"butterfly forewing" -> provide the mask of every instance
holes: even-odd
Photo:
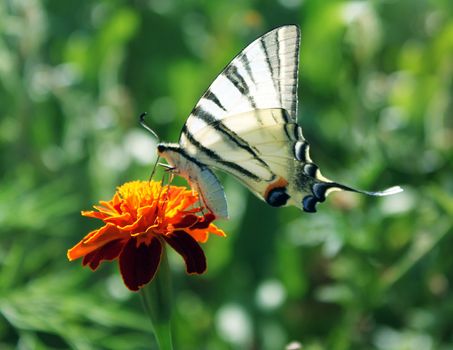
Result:
[[[300,33],[299,28],[293,25],[278,28],[264,35],[253,42],[239,54],[233,60],[213,82],[192,111],[186,123],[185,131],[194,134],[207,123],[217,120],[221,120],[226,116],[247,112],[255,109],[280,108],[287,110],[289,115],[293,120],[297,120],[297,96],[298,64]]]

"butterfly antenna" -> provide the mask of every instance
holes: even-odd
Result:
[[[159,144],[160,140],[158,136],[154,130],[150,128],[147,124],[145,120],[145,118],[147,114],[147,112],[143,112],[140,116],[139,118],[139,122],[142,127],[144,128],[149,132],[150,132],[157,140]]]

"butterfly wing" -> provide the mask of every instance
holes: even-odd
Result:
[[[214,121],[186,139],[185,146],[185,151],[198,159],[201,163],[222,170],[235,176],[249,188],[257,196],[273,206],[294,205],[308,212],[316,212],[315,206],[319,202],[323,202],[328,194],[333,191],[344,190],[379,196],[393,194],[401,191],[400,187],[394,187],[381,192],[370,192],[358,190],[332,181],[323,176],[315,163],[311,160],[308,143],[303,137],[301,127],[293,121],[284,109],[258,109],[249,112],[223,117],[222,124],[228,134],[218,132],[219,121]]]
[[[220,121],[214,121],[192,134],[184,134],[184,149],[187,154],[197,158],[201,163],[224,171],[233,175],[243,182],[249,189],[262,199],[266,200],[269,187],[278,181],[288,183],[289,174],[293,173],[294,156],[291,151],[292,145],[296,140],[297,124],[289,120],[287,112],[282,109],[255,110],[225,117],[221,122],[224,132],[218,131]]]
[[[203,165],[220,169],[237,177],[255,194],[273,206],[295,205],[309,212],[314,212],[316,203],[324,201],[328,193],[335,190],[347,190],[361,192],[329,180],[322,176],[318,168],[310,159],[308,143],[303,138],[301,128],[297,124],[297,93],[300,32],[298,26],[290,25],[274,29],[253,42],[234,58],[231,62],[214,81],[191,112],[181,132],[177,153],[178,157],[171,159],[176,168],[181,158],[192,160],[182,173],[193,182],[205,181],[201,171]],[[201,193],[202,197],[207,199],[207,207],[215,213],[222,212],[222,207],[227,207],[209,200],[207,193]],[[210,188],[219,195],[223,190],[218,182],[210,181]],[[400,189],[391,189],[387,192],[362,192],[373,195],[385,195]],[[163,156],[170,160],[169,152],[158,152]],[[194,166],[197,161],[201,166]]]
[[[219,198],[210,202],[208,193],[203,193],[204,184],[200,183],[204,178],[197,165],[188,166],[186,154],[190,159],[196,160],[198,156],[209,161],[207,165],[217,162],[223,162],[223,170],[228,172],[231,168],[236,172],[238,178],[245,168],[235,164],[234,161],[223,160],[221,149],[216,151],[211,151],[208,146],[215,143],[220,147],[223,140],[227,139],[232,142],[241,150],[249,153],[251,149],[247,141],[236,135],[232,135],[229,127],[224,125],[222,121],[226,117],[252,111],[257,109],[278,108],[286,110],[291,120],[297,121],[297,92],[300,31],[296,25],[289,25],[274,29],[256,40],[239,53],[214,81],[203,95],[189,116],[181,132],[179,143],[180,148],[178,153],[158,152],[177,167],[181,168],[177,163],[185,163],[183,174],[201,193],[208,208],[218,216],[225,216],[226,206],[226,200],[222,204]],[[270,181],[274,176],[268,165],[252,152],[251,165],[257,165],[245,173],[248,178],[253,178],[254,182],[245,183],[254,193],[260,193],[263,185],[258,185],[262,179]],[[223,190],[218,182],[210,181],[210,189],[220,198],[220,194]],[[192,136],[201,130],[208,134],[197,139]],[[210,127],[215,126],[216,133]],[[249,119],[252,124],[255,120]]]
[[[209,87],[190,114],[182,131],[180,143],[184,145],[184,133],[194,134],[205,125],[232,115],[238,114],[256,109],[281,108],[286,110],[292,120],[297,121],[297,98],[298,64],[300,36],[300,29],[295,25],[289,25],[274,29],[253,42],[237,55],[219,75]],[[219,129],[222,133],[222,126],[219,122]]]

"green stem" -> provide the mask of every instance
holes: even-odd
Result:
[[[155,277],[150,283],[140,290],[140,294],[144,308],[151,321],[155,337],[160,350],[173,350],[171,331],[171,283],[169,266],[166,251],[163,249],[160,265]]]

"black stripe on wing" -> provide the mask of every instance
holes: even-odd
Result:
[[[291,106],[291,110],[292,114],[296,119],[297,121],[297,107],[298,83],[297,85],[298,77],[298,68],[299,62],[298,58],[300,47],[300,40],[296,40],[296,45],[295,56],[296,54],[295,61],[295,65],[293,73],[293,78],[296,82],[292,87],[292,95],[297,97],[292,100]]]
[[[265,60],[271,76],[272,77],[271,79],[275,90],[278,91],[278,87],[275,79],[273,79],[274,74],[274,70],[269,57],[269,53],[267,47],[266,42],[264,39],[264,37],[260,37],[259,43],[260,43],[262,49],[263,49]]]
[[[260,48],[263,50],[266,62],[271,74],[272,81],[281,106],[288,110],[292,119],[297,121],[297,90],[300,40],[300,33],[297,27],[290,26],[286,26],[270,32],[263,36],[259,40]],[[292,68],[292,83],[288,84],[288,80],[281,75],[288,72],[288,67]],[[294,36],[290,35],[294,32]]]
[[[213,128],[217,131],[224,135],[226,140],[232,143],[236,146],[244,150],[248,153],[270,172],[271,171],[268,165],[264,162],[253,148],[249,144],[249,143],[239,136],[239,135],[229,128],[220,120],[210,113],[208,111],[204,110],[202,106],[198,105],[192,112],[192,116],[196,117],[206,122],[208,126]],[[188,127],[186,122],[183,128],[182,132],[187,136],[187,132],[189,132]]]
[[[251,67],[250,62],[246,54],[244,53],[243,55],[239,57],[240,61],[244,67],[253,84],[255,84],[255,80],[253,76]]]
[[[222,104],[218,98],[213,92],[209,90],[203,97],[203,98],[211,101],[215,104],[221,109],[226,112],[227,112],[227,110]]]
[[[281,65],[280,46],[280,42],[278,37],[279,35],[279,31],[277,31],[274,36],[275,40],[275,44],[277,48],[276,50],[276,54],[278,62],[277,68],[278,70],[277,74],[278,78],[278,90],[277,88],[279,100],[281,106],[283,106],[282,95],[282,90],[281,86],[282,82],[281,77]]]
[[[197,140],[193,136],[184,125],[182,132],[189,142],[194,146],[201,152],[205,154],[210,158],[218,163],[223,165],[228,168],[232,169],[246,177],[247,177],[256,181],[263,180],[259,177],[248,170],[235,163],[228,161],[224,160],[220,155],[208,148],[204,146]]]
[[[256,103],[254,99],[254,98],[250,92],[250,89],[247,83],[244,78],[239,72],[237,68],[233,63],[222,73],[236,88],[240,93],[246,97],[250,104],[253,108],[256,108]]]

